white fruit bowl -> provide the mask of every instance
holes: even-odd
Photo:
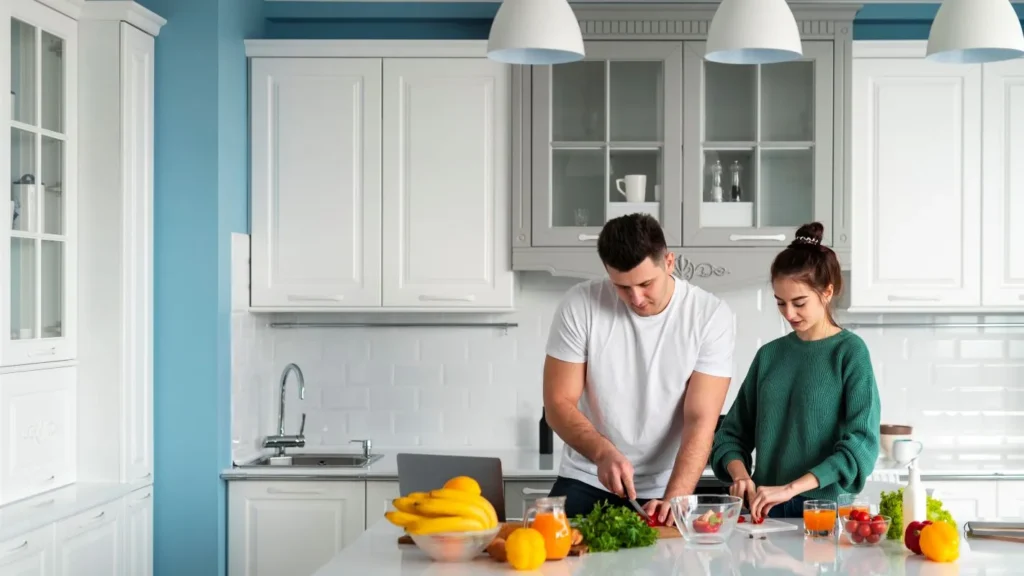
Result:
[[[443,562],[467,562],[481,554],[494,539],[500,531],[500,525],[491,529],[476,531],[439,533],[433,534],[410,534],[413,542],[431,558],[436,561]]]

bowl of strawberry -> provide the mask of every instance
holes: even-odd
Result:
[[[871,546],[878,545],[885,537],[891,522],[891,518],[887,516],[873,515],[863,510],[854,510],[847,516],[843,516],[839,518],[841,536],[840,539],[854,546]]]
[[[726,541],[737,524],[742,506],[742,498],[725,495],[702,494],[681,496],[670,499],[670,505],[676,526],[683,538],[688,542],[703,544],[720,544]]]

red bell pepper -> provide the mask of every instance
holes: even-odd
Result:
[[[922,529],[926,526],[932,524],[932,522],[928,520],[923,521],[915,521],[910,523],[907,527],[904,537],[904,542],[907,548],[918,555],[923,555],[920,546],[920,537]]]

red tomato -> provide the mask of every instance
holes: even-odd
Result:
[[[866,537],[867,542],[874,544],[879,542],[881,538],[881,534],[879,533],[874,533]]]
[[[860,524],[855,520],[851,519],[846,521],[845,528],[847,532],[852,534],[856,532]]]
[[[753,523],[756,524],[762,524],[766,518],[762,517],[758,519],[753,519]]]
[[[871,526],[872,532],[875,534],[884,534],[888,529],[884,519],[880,516],[876,516],[872,519]]]
[[[737,523],[745,523],[746,521],[745,516],[741,515],[740,515],[737,521]]]
[[[657,519],[653,517],[650,517],[646,519],[646,521],[647,525],[651,527],[656,527],[660,525],[657,520]]]
[[[851,538],[855,543],[859,543],[863,542],[864,538],[865,537],[861,536],[859,532],[856,532],[851,534]]]
[[[861,523],[858,528],[857,533],[859,535],[866,538],[872,534],[872,529],[869,524]]]

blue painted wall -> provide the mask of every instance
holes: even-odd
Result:
[[[218,471],[230,465],[230,233],[248,231],[247,71],[242,40],[263,35],[263,0],[140,0],[147,7],[168,20],[156,43],[155,105],[154,304],[155,545],[154,558],[156,576],[212,576],[226,573],[226,545],[225,490]]]
[[[386,39],[395,38],[418,39],[486,39],[499,3],[493,2],[331,2],[306,1],[302,2],[267,2],[266,15],[267,20],[266,35],[270,38],[309,38]],[[868,4],[858,13],[854,27],[854,39],[927,39],[929,29],[939,4]],[[1024,21],[1024,3],[1016,3],[1015,8]]]

